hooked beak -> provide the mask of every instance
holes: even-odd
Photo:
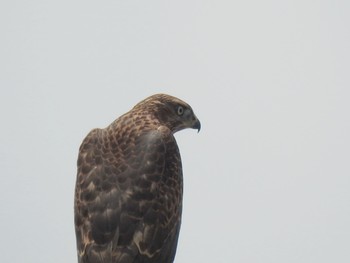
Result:
[[[192,127],[193,129],[197,129],[198,133],[199,132],[201,128],[201,124],[199,120],[196,118],[194,123]]]

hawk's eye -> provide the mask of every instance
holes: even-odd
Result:
[[[177,110],[177,114],[180,116],[183,115],[184,111],[183,107],[182,106],[178,106]]]

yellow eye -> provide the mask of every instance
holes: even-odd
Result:
[[[182,106],[178,106],[177,110],[177,114],[180,116],[183,115],[184,111],[183,107]]]

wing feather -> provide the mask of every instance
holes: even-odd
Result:
[[[176,142],[170,131],[150,130],[136,136],[125,136],[123,143],[116,143],[105,130],[95,129],[87,136],[81,145],[78,160],[78,171],[75,198],[75,215],[77,242],[79,253],[79,262],[83,263],[92,262],[96,263],[101,262],[172,262],[175,252],[180,225],[182,194],[182,172],[180,156]],[[174,183],[178,185],[174,189]]]

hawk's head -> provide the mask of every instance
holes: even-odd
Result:
[[[151,114],[163,125],[167,127],[174,133],[180,130],[187,128],[191,128],[196,129],[200,131],[201,126],[200,122],[189,105],[183,101],[175,97],[169,95],[163,94],[157,94],[147,98],[139,103],[134,107],[135,110],[140,109],[146,111]]]

